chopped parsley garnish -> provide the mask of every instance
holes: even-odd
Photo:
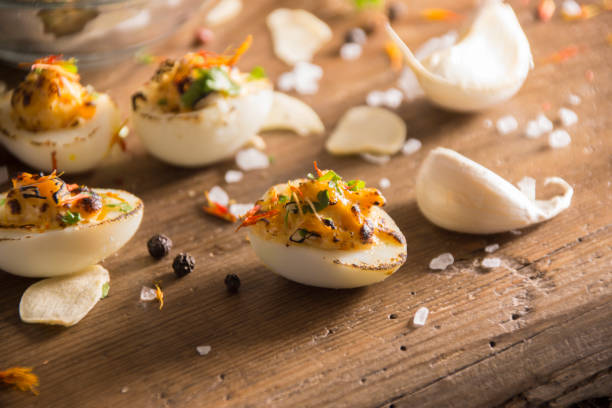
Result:
[[[67,225],[73,225],[78,223],[82,218],[81,219],[81,214],[77,212],[73,214],[69,209],[64,216],[61,217],[62,222]]]
[[[0,207],[4,205],[7,201],[7,199],[5,198],[1,199],[0,200]]]
[[[351,180],[346,183],[351,191],[357,191],[362,189],[365,188],[365,182],[362,180]]]
[[[363,9],[369,7],[378,7],[384,4],[384,0],[353,0],[354,3],[357,9]]]
[[[108,296],[108,291],[109,293],[110,286],[108,282],[107,282],[103,284],[102,289],[102,294],[101,299],[103,299]]]
[[[78,69],[76,65],[76,59],[72,58],[66,61],[62,61],[60,64],[63,69],[71,73],[77,74],[78,73]]]
[[[126,213],[132,211],[133,207],[127,203],[125,202],[121,202],[123,203],[111,204],[106,204],[106,207],[120,211]]]
[[[322,190],[317,193],[317,197],[318,201],[314,203],[313,203],[316,210],[320,211],[329,206],[330,201],[329,198],[329,194],[328,190]]]
[[[280,195],[278,198],[279,203],[283,204],[288,201],[289,197],[285,195]]]
[[[200,69],[196,70],[196,74],[197,78],[194,80],[186,91],[181,97],[181,101],[186,107],[191,108],[201,99],[213,92],[221,92],[227,95],[234,96],[238,94],[240,90],[239,85],[230,79],[226,71],[218,67],[212,67],[208,69]]]
[[[255,80],[262,79],[267,77],[266,73],[263,67],[259,66],[255,66],[250,72],[249,76],[249,80]]]

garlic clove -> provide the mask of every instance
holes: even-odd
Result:
[[[358,106],[350,109],[343,115],[335,129],[326,142],[326,149],[331,153],[337,155],[368,153],[376,155],[389,155],[397,153],[403,146],[407,132],[405,123],[397,114],[384,108],[365,106]]]
[[[531,200],[513,185],[492,171],[460,154],[452,150],[444,148],[437,148],[431,151],[423,163],[417,176],[416,189],[416,197],[418,206],[427,219],[440,227],[453,231],[477,234],[492,234],[522,228],[551,219],[570,206],[574,189],[563,179],[556,177],[546,179],[544,185],[558,185],[562,190],[562,194],[547,200]]]
[[[469,30],[459,42],[449,47],[435,52],[422,61],[418,60],[388,23],[386,27],[387,32],[404,54],[408,65],[414,72],[428,99],[443,108],[459,111],[477,111],[511,98],[521,87],[533,65],[529,43],[511,7],[499,0],[489,0],[479,12]]]
[[[315,111],[308,105],[297,98],[278,92],[274,92],[273,100],[271,108],[266,120],[260,131],[277,130],[291,130],[301,136],[307,136],[310,134],[320,134],[324,132],[325,128],[321,120]]]

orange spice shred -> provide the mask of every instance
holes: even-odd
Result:
[[[538,17],[541,21],[546,22],[550,20],[554,14],[556,7],[554,0],[540,0],[537,9],[537,13]]]
[[[434,21],[452,21],[457,20],[463,18],[463,16],[451,10],[440,8],[428,8],[421,11],[421,16],[427,20]]]
[[[590,70],[585,71],[585,77],[588,82],[593,82],[594,78],[594,73],[593,71],[589,69]]]
[[[560,63],[569,59],[577,55],[579,51],[579,47],[574,45],[570,45],[554,53],[548,57],[543,61],[545,64],[550,63]]]
[[[230,222],[236,222],[237,220],[236,216],[229,212],[228,208],[210,199],[208,191],[205,191],[206,200],[207,200],[206,204],[202,207],[205,212],[212,215]]]
[[[318,168],[317,161],[313,161],[314,167],[318,177],[321,177],[323,175],[322,171]]]
[[[272,210],[261,213],[257,213],[258,210],[259,212],[260,206],[256,205],[245,215],[242,223],[237,227],[236,231],[243,227],[253,225],[261,219],[274,216],[281,212],[278,210]]]
[[[392,41],[386,42],[384,47],[385,51],[388,56],[391,63],[392,70],[398,71],[402,68],[403,62],[403,56],[398,46]]]
[[[21,391],[29,391],[38,396],[38,390],[35,388],[39,386],[39,379],[37,375],[32,372],[32,367],[12,367],[0,372],[0,381],[8,385],[12,385]]]
[[[156,290],[156,297],[159,302],[159,310],[161,310],[163,308],[164,304],[164,294],[160,287],[159,283],[154,283]]]

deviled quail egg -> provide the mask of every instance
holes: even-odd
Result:
[[[164,60],[151,80],[132,96],[132,124],[148,151],[161,160],[178,166],[199,166],[209,164],[230,157],[254,136],[266,120],[273,101],[272,86],[267,78],[261,75],[261,69],[256,69],[249,73],[241,73],[234,65],[250,45],[251,39],[250,35],[233,55],[220,55],[205,51],[190,53],[178,60]]]
[[[308,285],[331,288],[350,288],[363,286],[382,281],[393,273],[405,262],[407,251],[405,238],[391,217],[381,208],[385,203],[385,199],[377,189],[365,187],[365,183],[360,180],[345,181],[332,170],[319,171],[317,167],[317,174],[304,179],[298,179],[271,187],[244,218],[241,227],[248,227],[249,240],[258,257],[274,272],[296,282]]]
[[[139,198],[125,191],[108,189],[92,189],[74,184],[67,184],[54,172],[49,175],[39,175],[23,173],[12,179],[12,189],[0,194],[0,269],[13,274],[28,277],[48,277],[75,273],[99,262],[119,249],[133,236],[140,224],[143,214],[143,203]]]
[[[115,104],[107,94],[93,92],[93,88],[81,85],[74,60],[64,60],[57,56],[51,56],[36,61],[27,76],[15,89],[0,95],[0,142],[13,154],[23,162],[37,169],[45,171],[61,168],[68,172],[80,172],[92,169],[107,155],[120,127],[120,116]]]

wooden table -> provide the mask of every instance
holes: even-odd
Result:
[[[565,22],[558,16],[546,24],[534,19],[535,2],[511,2],[530,40],[536,65],[517,97],[483,113],[464,115],[438,110],[422,99],[404,103],[398,111],[407,123],[409,135],[424,141],[422,150],[411,156],[398,155],[381,167],[354,157],[334,158],[323,150],[325,136],[301,137],[281,132],[264,136],[274,161],[269,169],[246,173],[244,181],[226,186],[222,175],[235,165],[230,161],[194,170],[169,167],[144,154],[135,135],[129,138],[130,159],[67,180],[100,187],[124,187],[145,200],[145,218],[136,236],[119,253],[103,262],[112,274],[110,294],[79,324],[70,328],[23,324],[17,315],[20,296],[33,280],[0,274],[0,369],[16,365],[32,366],[40,377],[40,396],[5,389],[0,392],[1,407],[272,407],[487,407],[566,406],[585,399],[612,396],[612,48],[606,38],[612,26],[612,12],[585,21]],[[242,232],[234,233],[234,226],[202,213],[203,191],[220,184],[239,202],[254,202],[270,185],[305,175],[313,160],[350,178],[362,178],[374,186],[382,176],[390,178],[387,209],[408,239],[408,262],[385,282],[357,290],[325,290],[295,284],[269,272],[254,255]],[[516,235],[473,236],[453,233],[434,227],[419,213],[414,196],[415,173],[427,152],[438,145],[453,148],[515,182],[527,175],[539,179],[560,175],[576,188],[571,208],[554,219]],[[211,49],[219,51],[253,33],[256,42],[239,65],[246,69],[261,63],[272,78],[289,69],[273,56],[264,17],[275,7],[301,5],[323,17],[334,29],[334,39],[314,58],[325,70],[319,93],[301,98],[317,109],[329,130],[347,108],[363,103],[368,91],[393,87],[397,78],[381,48],[386,38],[379,30],[366,45],[363,57],[356,61],[343,61],[336,56],[346,29],[354,25],[357,17],[336,15],[321,1],[262,1],[248,5],[231,25],[217,30]],[[552,119],[571,93],[580,95],[579,123],[569,129],[573,141],[569,147],[551,151],[545,137],[533,141],[522,136],[526,123],[544,109]],[[85,81],[110,91],[127,113],[130,93],[156,68],[127,62],[104,72],[84,73]],[[425,22],[418,11],[435,4],[423,0],[407,3],[405,12],[395,24],[410,47],[459,26],[460,22]],[[168,234],[174,242],[173,255],[156,263],[147,253],[145,241],[156,232]],[[195,20],[154,53],[177,57],[189,48]],[[196,257],[197,269],[184,279],[175,279],[171,269],[172,257],[184,251]],[[166,306],[139,303],[140,287],[162,280]],[[503,266],[487,272],[478,267],[486,245],[499,242]],[[502,136],[483,122],[513,113],[520,123],[518,132]],[[442,252],[454,253],[456,264],[441,273],[428,270],[428,261]],[[558,64],[543,64],[546,57],[571,44],[581,47],[578,55]],[[468,15],[474,10],[471,1],[440,0],[434,3]],[[238,295],[227,294],[223,281],[227,273],[238,273],[243,283]],[[421,305],[432,311],[425,327],[415,329],[410,321]],[[25,168],[0,149],[0,163],[8,165],[11,175]],[[3,67],[2,74],[12,84],[23,75]],[[198,356],[198,345],[213,346],[209,355]]]

